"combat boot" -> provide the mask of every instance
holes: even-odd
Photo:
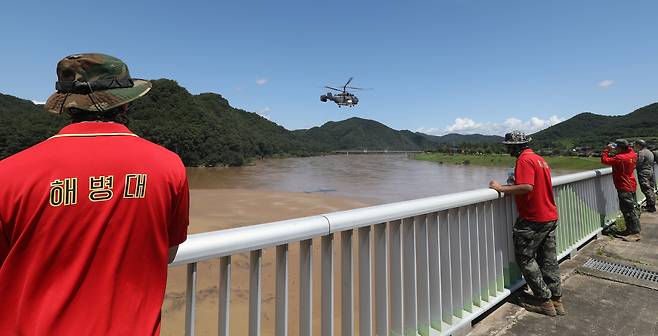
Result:
[[[627,242],[636,242],[640,240],[641,238],[639,234],[632,234],[625,236],[621,237],[621,239]]]
[[[561,301],[561,297],[553,297],[551,300],[557,314],[558,315],[566,315],[566,312],[564,306]]]
[[[613,230],[612,235],[617,238],[622,238],[628,236],[632,234],[630,231],[626,230],[622,231],[614,231]]]
[[[543,301],[539,302],[521,302],[521,306],[527,310],[533,312],[553,317],[557,315],[556,309],[551,299]]]

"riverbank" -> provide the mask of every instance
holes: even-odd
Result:
[[[470,154],[427,153],[409,155],[411,159],[434,162],[441,164],[470,165],[504,167],[513,167],[516,159],[510,155],[504,154],[484,154],[480,155]],[[605,166],[600,163],[600,158],[596,157],[555,156],[545,156],[546,161],[552,169],[578,170],[588,170],[602,168]]]

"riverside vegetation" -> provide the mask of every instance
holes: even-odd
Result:
[[[461,154],[439,153],[428,153],[412,154],[413,159],[435,162],[442,164],[448,164],[490,166],[513,167],[516,159],[508,154]],[[596,157],[555,156],[544,156],[551,169],[588,170],[601,168],[605,167],[600,162],[600,158]]]
[[[419,155],[418,159],[449,163],[488,165],[509,165],[500,153],[504,151],[500,136],[447,134],[441,137],[405,130],[394,130],[376,121],[358,118],[350,118],[339,122],[330,121],[319,127],[291,131],[257,114],[232,107],[223,96],[213,93],[192,94],[171,79],[153,80],[153,88],[149,94],[133,103],[129,115],[129,126],[136,134],[176,152],[187,166],[240,166],[254,159],[270,157],[320,155],[336,150],[407,150],[440,152],[435,154]],[[562,154],[569,153],[574,146],[601,147],[613,139],[623,137],[641,137],[651,139],[658,135],[658,103],[646,106],[624,116],[602,116],[589,113],[581,113],[566,121],[534,134],[536,148]],[[9,95],[0,94],[0,160],[48,138],[69,122],[67,116],[45,113],[41,105]],[[596,158],[571,158],[548,157],[549,164],[556,168],[587,169],[595,167]],[[439,154],[457,152],[461,155]]]

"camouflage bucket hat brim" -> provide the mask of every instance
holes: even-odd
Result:
[[[131,78],[126,65],[120,60],[111,56],[100,54],[79,54],[66,57],[59,62],[57,67],[58,81],[56,86],[58,91],[49,97],[44,107],[48,112],[60,113],[70,108],[76,108],[87,111],[100,112],[117,107],[141,97],[148,93],[152,86],[149,81]]]
[[[77,108],[82,110],[98,112],[111,109],[132,101],[143,96],[148,93],[152,86],[150,82],[143,80],[134,79],[134,87],[126,88],[120,88],[97,91],[87,94],[54,93],[48,99],[45,105],[45,109],[49,112],[56,113],[60,113],[70,108]]]

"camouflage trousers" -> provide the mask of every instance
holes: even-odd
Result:
[[[513,240],[514,244],[516,261],[527,283],[532,290],[535,296],[544,299],[548,299],[552,297],[560,297],[562,294],[556,246],[556,233],[557,221],[543,222],[532,222],[518,217],[513,229]]]
[[[634,234],[640,233],[639,208],[637,201],[635,192],[629,192],[617,190],[618,194],[619,206],[624,218],[625,223],[627,231]]]
[[[645,195],[646,201],[646,209],[655,209],[656,197],[654,189],[655,187],[655,181],[653,171],[638,171],[638,177],[639,185],[643,194]]]

